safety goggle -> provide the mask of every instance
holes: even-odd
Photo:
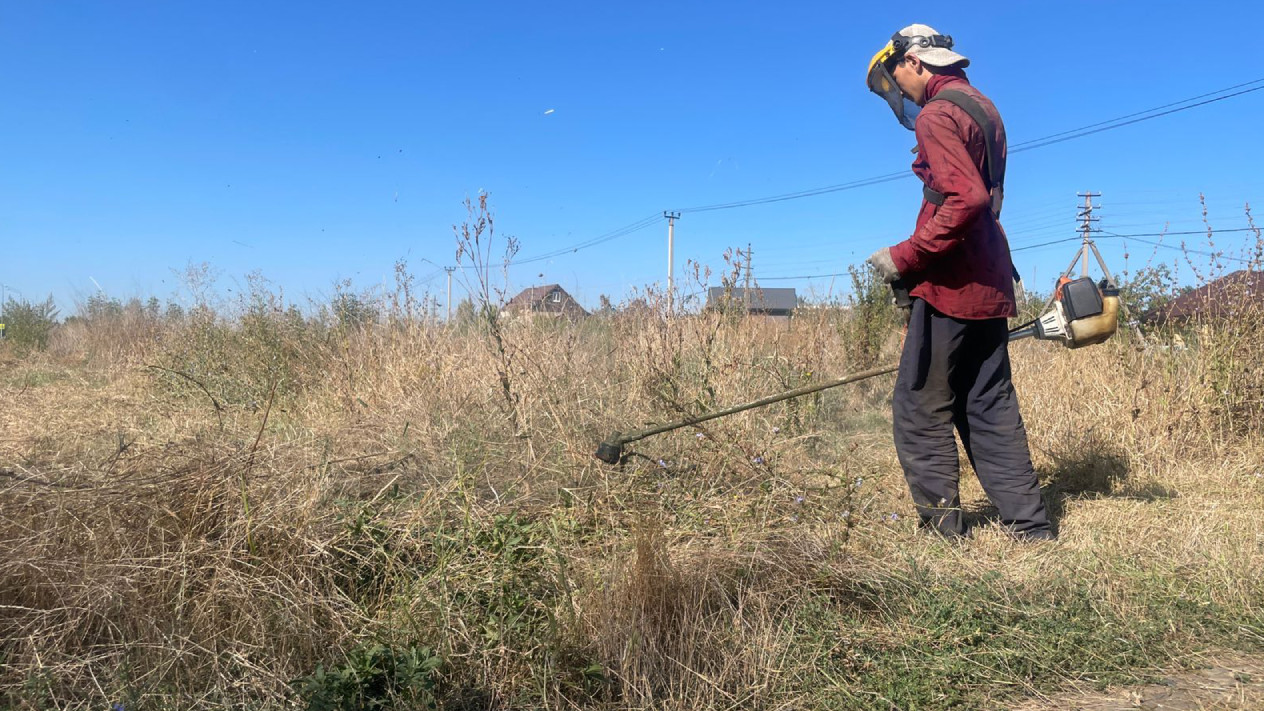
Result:
[[[903,61],[909,49],[914,47],[927,48],[940,48],[951,49],[954,45],[951,35],[905,36],[896,32],[882,53],[886,55],[879,60],[889,72],[894,72],[894,68]]]
[[[891,47],[900,58],[912,47],[929,48],[939,48],[952,49],[954,43],[951,35],[905,36],[897,32],[891,37]]]

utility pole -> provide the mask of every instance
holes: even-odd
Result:
[[[7,309],[7,293],[9,289],[13,289],[17,294],[22,295],[20,291],[11,287],[6,284],[0,283],[0,315],[4,315]]]
[[[1082,242],[1081,246],[1059,280],[1070,277],[1077,263],[1081,263],[1081,277],[1087,276],[1089,253],[1094,256],[1105,278],[1103,282],[1116,289],[1118,285],[1091,237],[1093,233],[1102,232],[1091,225],[1101,219],[1092,215],[1093,211],[1102,205],[1092,205],[1092,198],[1102,196],[1099,192],[1076,193],[1085,200],[1077,216],[1081,221],[1080,231],[1082,235]],[[1147,344],[1144,334],[1131,319],[1126,305],[1121,299],[1119,308],[1125,323],[1133,328],[1143,346]],[[1040,312],[1044,313],[1052,306],[1057,293],[1056,289]]]
[[[0,283],[0,339],[4,339],[6,335],[5,331],[6,327],[4,318],[7,314],[7,293],[10,288],[6,284]],[[21,295],[19,290],[14,289],[15,292]]]
[[[748,316],[750,312],[751,298],[750,287],[751,289],[751,272],[752,250],[751,243],[748,241],[748,247],[746,251],[745,280],[745,284],[743,293],[745,309]]]
[[[452,266],[444,267],[444,269],[447,273],[447,299],[446,297],[447,311],[446,324],[450,324],[452,315],[451,306],[452,282],[452,277],[455,267]]]
[[[669,311],[673,310],[674,302],[674,221],[680,218],[681,212],[664,211],[663,215],[668,221],[667,262],[668,269],[667,274],[667,284]]]
[[[1096,207],[1092,203],[1092,198],[1101,196],[1100,193],[1088,191],[1076,194],[1084,199],[1084,204],[1080,209],[1077,219],[1081,220],[1082,246],[1081,250],[1082,256],[1081,277],[1087,276],[1088,270],[1089,249],[1091,244],[1091,234],[1101,231],[1092,227],[1093,223],[1098,222],[1100,218],[1094,217],[1093,212]]]
[[[1061,274],[1059,281],[1063,278],[1070,278],[1074,272],[1077,264],[1080,264],[1081,277],[1088,276],[1088,264],[1090,252],[1095,258],[1104,275],[1109,282],[1114,284],[1114,279],[1093,240],[1091,235],[1102,231],[1092,226],[1101,219],[1094,216],[1093,211],[1102,206],[1091,203],[1093,198],[1100,197],[1101,193],[1088,191],[1076,194],[1085,201],[1078,209],[1077,218],[1080,222],[1078,229],[1082,238],[1081,245],[1067,267]],[[1045,313],[1053,304],[1057,295],[1056,288],[1039,313]]]

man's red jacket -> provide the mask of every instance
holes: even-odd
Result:
[[[1000,146],[1005,146],[1005,133],[1001,118],[991,102],[968,83],[964,75],[935,75],[928,83],[925,103],[915,122],[918,155],[911,168],[927,187],[945,196],[939,207],[923,199],[913,236],[891,248],[891,256],[902,278],[910,285],[911,296],[920,297],[942,314],[963,319],[981,319],[1012,316],[1016,313],[1012,276],[1013,272],[1006,235],[991,211],[991,197],[982,177],[986,147],[981,128],[964,110],[947,101],[929,101],[939,91],[949,88],[975,97],[992,119]]]

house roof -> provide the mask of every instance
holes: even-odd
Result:
[[[752,311],[793,311],[797,306],[797,296],[794,288],[752,288],[750,292],[750,306]],[[714,306],[724,301],[726,291],[724,287],[713,287],[708,290],[707,305]],[[728,298],[734,303],[746,303],[746,290],[742,288],[731,288]]]
[[[524,307],[541,303],[549,294],[555,290],[561,290],[565,295],[565,291],[557,283],[544,285],[529,287],[525,289],[513,297],[506,303],[506,307]]]
[[[505,305],[505,309],[531,309],[543,305],[548,296],[556,291],[561,293],[561,300],[563,304],[569,303],[573,305],[569,307],[587,313],[568,292],[557,283],[526,288],[508,301]]]
[[[1163,322],[1169,320],[1185,320],[1196,316],[1231,317],[1240,309],[1249,305],[1257,306],[1264,301],[1264,271],[1239,270],[1180,296],[1161,308],[1147,313],[1143,319],[1148,322]]]

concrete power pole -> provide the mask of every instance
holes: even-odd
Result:
[[[1085,200],[1077,217],[1081,222],[1080,230],[1082,234],[1082,245],[1081,250],[1082,256],[1081,277],[1087,276],[1089,255],[1091,239],[1091,234],[1100,231],[1092,227],[1093,223],[1097,222],[1101,219],[1093,216],[1093,210],[1101,205],[1094,206],[1091,199],[1102,194],[1088,191],[1076,194],[1081,197]]]
[[[674,221],[680,218],[681,212],[676,212],[664,211],[664,217],[668,219],[667,265],[668,269],[667,274],[667,284],[669,311],[674,308]]]
[[[745,283],[743,292],[744,304],[746,310],[746,314],[750,315],[751,295],[751,278],[752,246],[748,241],[748,247],[746,251],[745,278]]]
[[[447,308],[447,315],[445,323],[450,324],[452,315],[451,305],[452,285],[452,275],[456,267],[444,267],[444,269],[447,273],[447,296],[446,300]]]
[[[4,315],[7,308],[7,301],[8,299],[7,294],[10,289],[21,296],[22,292],[9,286],[6,284],[0,283],[0,316]]]

